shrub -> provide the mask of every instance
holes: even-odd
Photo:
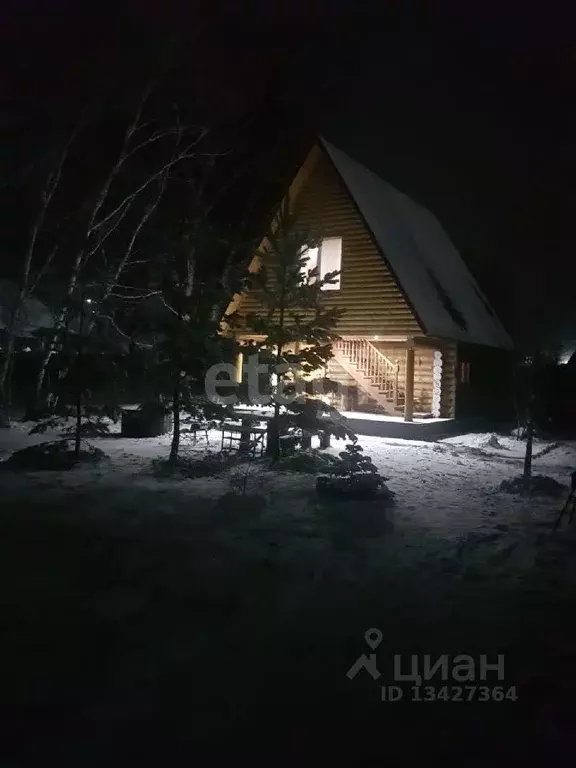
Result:
[[[161,478],[166,477],[196,478],[216,475],[235,465],[239,461],[239,457],[235,454],[231,454],[224,452],[208,453],[200,459],[189,457],[178,457],[176,462],[165,459],[156,459],[152,461],[154,475]]]
[[[282,458],[277,466],[279,470],[283,470],[300,473],[314,474],[330,472],[332,468],[339,460],[330,454],[323,453],[315,449],[308,451],[299,451],[293,455]]]
[[[386,487],[387,478],[381,476],[369,457],[363,455],[363,448],[351,442],[339,455],[340,458],[335,461],[329,473],[318,476],[316,488],[318,493],[351,498],[372,498],[380,491],[385,498],[392,499],[395,494]]]
[[[26,471],[51,470],[69,470],[79,463],[97,463],[107,455],[101,450],[82,440],[80,453],[75,456],[75,449],[74,440],[64,439],[41,443],[15,452],[7,460],[2,463],[2,468]]]
[[[530,478],[529,494],[535,496],[546,496],[558,498],[567,493],[567,488],[553,478],[542,475],[535,475]],[[524,494],[525,482],[523,476],[519,476],[508,480],[503,480],[499,487],[499,490],[507,493],[516,494]]]
[[[83,405],[81,412],[81,421],[78,434],[85,437],[102,437],[108,435],[110,422],[117,423],[120,415],[120,410],[112,406],[103,406]],[[73,437],[78,430],[77,415],[74,409],[69,406],[63,406],[55,413],[38,413],[37,423],[29,430],[29,434],[42,434],[48,430],[59,429],[61,437]]]

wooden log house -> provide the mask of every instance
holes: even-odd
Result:
[[[317,255],[320,274],[340,269],[339,281],[327,291],[326,303],[346,310],[336,329],[341,339],[334,344],[334,356],[325,373],[342,384],[344,393],[337,404],[342,410],[400,416],[407,422],[417,418],[455,418],[457,382],[470,377],[469,366],[458,352],[470,345],[502,350],[512,348],[510,339],[450,239],[435,216],[330,143],[319,138],[298,171],[287,192],[290,207],[298,211],[300,221],[323,236]],[[257,293],[249,291],[234,298],[227,312],[237,311],[242,317],[260,310]],[[241,339],[255,338],[246,325],[236,332]],[[250,269],[259,269],[256,258]]]

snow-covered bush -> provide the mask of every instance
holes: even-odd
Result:
[[[59,429],[62,437],[73,437],[77,432],[84,437],[102,437],[109,433],[110,422],[117,423],[121,410],[112,406],[99,406],[84,404],[81,409],[80,416],[80,423],[78,424],[78,413],[70,406],[60,406],[57,413],[44,414],[30,430],[28,434],[42,434],[50,429]]]
[[[103,451],[85,441],[81,442],[79,453],[75,452],[75,441],[70,439],[63,439],[34,445],[15,452],[5,461],[0,465],[5,469],[29,471],[48,470],[68,470],[80,463],[97,463],[107,456]]]
[[[351,442],[339,455],[340,458],[335,461],[329,473],[318,476],[316,485],[318,493],[336,496],[355,498],[373,498],[379,491],[383,497],[390,499],[394,498],[394,493],[388,489],[386,483],[388,479],[379,474],[378,470],[369,457],[363,455],[363,447]]]
[[[294,472],[310,474],[314,474],[330,472],[332,468],[339,460],[330,454],[324,453],[316,449],[308,451],[300,451],[290,456],[283,457],[277,465],[278,469]]]
[[[567,493],[567,488],[552,477],[541,475],[535,475],[531,477],[529,487],[529,494],[536,496],[549,496],[557,499]],[[502,481],[498,489],[504,492],[514,494],[522,494],[525,489],[525,481],[522,475],[511,479]]]
[[[222,472],[238,463],[240,457],[236,454],[231,454],[224,452],[211,452],[199,459],[191,457],[183,457],[179,456],[175,462],[167,459],[156,459],[152,461],[153,472],[156,477],[169,477],[194,478],[212,476]]]
[[[492,433],[486,440],[483,444],[483,447],[496,449],[497,450],[509,450],[508,447],[501,442],[497,434]]]

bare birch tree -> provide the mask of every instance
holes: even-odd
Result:
[[[94,257],[100,255],[113,236],[127,229],[130,214],[136,212],[127,243],[123,251],[116,247],[120,254],[106,281],[100,301],[107,300],[131,262],[136,241],[161,200],[171,173],[181,164],[197,156],[209,129],[203,126],[182,126],[177,119],[172,125],[157,128],[143,114],[155,83],[149,83],[144,89],[123,134],[120,147],[107,172],[87,206],[74,251],[69,257],[64,290],[55,313],[53,329],[47,343],[37,376],[35,387],[37,404],[41,401],[41,393],[50,361],[57,350],[59,337],[69,322],[74,295]],[[154,146],[160,159],[152,169],[126,189],[121,189],[121,183],[129,174],[128,164],[148,152]],[[157,187],[152,202],[144,202],[153,184]]]
[[[43,263],[34,272],[33,264],[37,251],[38,241],[43,229],[50,205],[61,182],[63,170],[71,145],[79,130],[75,128],[67,138],[50,167],[41,188],[37,208],[29,228],[17,289],[18,293],[10,310],[10,316],[7,328],[7,339],[0,366],[0,426],[9,426],[9,421],[6,413],[8,377],[15,348],[17,329],[28,298],[33,295],[40,281],[50,267],[57,249],[57,245],[51,248],[44,257]]]

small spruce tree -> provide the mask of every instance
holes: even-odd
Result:
[[[313,374],[325,367],[332,354],[332,343],[337,337],[335,327],[344,310],[326,304],[327,292],[322,289],[335,281],[338,271],[321,276],[316,268],[309,269],[310,249],[317,247],[320,239],[301,224],[286,202],[281,208],[259,254],[261,267],[251,278],[250,290],[256,294],[263,311],[246,317],[247,326],[263,340],[246,345],[246,353],[258,353],[259,363],[266,366],[274,412],[268,431],[268,455],[277,460],[281,455],[281,438],[295,426],[310,435],[326,431],[340,437],[353,436],[335,409],[320,400],[315,393],[318,388],[318,379],[313,380]],[[323,377],[322,382],[323,392],[335,387],[334,383]]]
[[[110,420],[117,422],[120,412],[116,402],[119,382],[125,377],[124,350],[117,336],[110,335],[95,316],[97,312],[85,290],[81,288],[72,298],[69,313],[71,324],[61,333],[59,363],[62,373],[57,378],[52,393],[54,405],[44,418],[40,417],[30,433],[42,433],[49,429],[60,429],[63,436],[74,439],[73,455],[77,460],[80,455],[82,438],[102,436],[108,433]]]
[[[395,494],[385,485],[388,479],[379,474],[378,469],[371,459],[363,453],[363,449],[359,444],[351,443],[339,455],[339,459],[335,460],[330,467],[329,473],[318,477],[317,482],[317,489],[319,493],[325,493],[344,497],[371,498],[379,491],[388,499],[392,499]]]
[[[227,264],[227,254],[232,251],[233,245],[207,222],[199,223],[184,218],[174,222],[165,242],[166,250],[155,262],[149,284],[158,294],[156,300],[160,310],[151,321],[150,326],[143,322],[143,333],[149,337],[154,330],[155,342],[146,355],[149,378],[154,387],[159,405],[168,408],[173,414],[172,438],[168,462],[173,465],[178,464],[182,432],[190,428],[192,422],[200,420],[221,420],[227,412],[224,406],[211,402],[205,392],[205,376],[211,366],[233,356],[234,339],[221,335],[221,306],[231,299],[231,285],[235,284],[235,270],[230,269],[227,281],[223,279],[223,265]]]

